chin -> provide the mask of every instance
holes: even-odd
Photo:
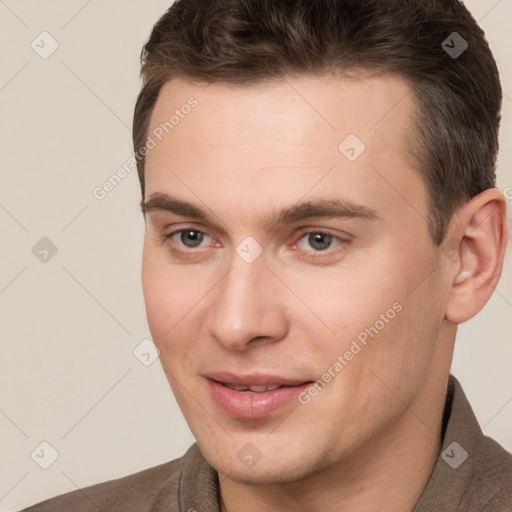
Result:
[[[212,450],[202,450],[204,456],[219,474],[231,480],[241,484],[252,485],[283,484],[302,480],[323,469],[326,460],[320,457],[317,461],[310,455],[299,453],[287,454],[285,450],[274,454],[270,457],[263,454],[255,464],[249,467],[243,464],[235,452],[227,457],[219,455],[220,451],[212,454]]]
[[[236,462],[233,461],[233,466],[229,466],[224,460],[219,467],[214,467],[220,474],[237,483],[249,485],[261,485],[284,484],[296,481],[306,477],[308,473],[303,471],[299,468],[291,466],[278,470],[273,466],[256,468],[256,467],[240,469],[239,466],[235,468]]]

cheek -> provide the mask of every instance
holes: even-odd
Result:
[[[185,327],[189,324],[197,305],[204,294],[204,290],[199,285],[201,281],[196,277],[191,277],[191,267],[171,265],[154,250],[145,248],[143,256],[142,273],[142,284],[148,322],[154,342],[162,352],[168,350],[178,338],[176,334],[183,331]]]
[[[363,338],[367,330],[375,331],[375,325],[379,332],[387,330],[399,315],[399,311],[404,295],[405,284],[388,272],[379,271],[376,264],[370,272],[357,268],[341,268],[334,271],[322,271],[316,270],[308,275],[297,273],[286,276],[286,282],[294,283],[293,290],[300,301],[294,301],[296,313],[303,310],[307,316],[301,315],[301,325],[308,330],[315,329],[311,333],[311,339],[321,341],[324,345],[326,340],[331,340],[336,349],[340,349],[359,335]]]
[[[432,297],[432,286],[425,278],[433,268],[425,254],[406,257],[402,251],[388,252],[389,258],[374,258],[359,265],[348,265],[335,270],[317,270],[307,275],[296,272],[286,277],[286,282],[294,282],[294,291],[304,304],[294,300],[292,324],[301,325],[296,329],[299,335],[305,333],[320,369],[327,371],[337,360],[338,356],[343,356],[344,378],[363,380],[373,377],[370,370],[384,369],[394,375],[422,374],[430,358],[435,334],[433,326],[438,320],[424,307]],[[423,286],[417,287],[424,280]]]
[[[142,277],[147,319],[153,341],[160,352],[160,362],[175,396],[182,410],[186,405],[186,398],[183,394],[180,384],[184,374],[194,374],[193,354],[198,338],[198,331],[201,321],[197,314],[199,297],[189,292],[193,287],[189,279],[174,275],[170,275],[169,269],[160,271],[157,265],[143,267],[143,273]]]

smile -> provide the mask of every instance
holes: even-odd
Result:
[[[312,381],[297,380],[265,375],[237,376],[230,374],[210,374],[205,378],[211,399],[217,407],[229,416],[248,419],[255,419],[267,417],[291,401],[312,384]]]

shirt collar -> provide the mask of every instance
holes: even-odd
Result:
[[[430,479],[422,495],[413,512],[424,512],[444,510],[458,510],[470,485],[475,470],[475,455],[477,451],[477,445],[483,436],[482,431],[460,384],[454,376],[450,375],[443,419],[443,429],[444,435],[442,448]]]

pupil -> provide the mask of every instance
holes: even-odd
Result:
[[[202,233],[194,231],[184,231],[181,235],[181,240],[185,246],[190,247],[196,247],[200,245],[204,237]]]
[[[328,249],[331,244],[332,238],[330,235],[327,235],[318,233],[316,234],[310,234],[309,238],[309,242],[312,247],[318,250],[323,250]]]

